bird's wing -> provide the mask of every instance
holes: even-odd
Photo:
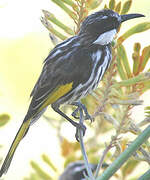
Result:
[[[45,62],[42,72],[32,92],[32,98],[30,106],[27,114],[28,118],[27,119],[35,115],[48,105],[53,103],[66,94],[71,91],[81,83],[85,83],[89,78],[92,70],[93,63],[90,55],[87,49],[83,48],[75,47],[69,52],[68,53],[58,57],[54,62],[50,59]]]

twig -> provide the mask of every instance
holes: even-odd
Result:
[[[92,115],[92,118],[94,118],[100,114],[100,113],[104,111],[106,105],[107,105],[109,98],[108,98],[111,91],[112,86],[113,84],[112,79],[113,77],[116,73],[116,65],[115,61],[116,59],[116,55],[114,55],[112,60],[112,64],[109,69],[109,73],[106,78],[107,80],[107,84],[105,86],[104,93],[104,97],[99,101],[101,101],[101,105],[97,108],[96,112]]]
[[[83,157],[84,161],[88,176],[89,176],[90,180],[95,180],[95,178],[94,177],[91,169],[88,162],[88,158],[86,153],[83,141],[83,133],[82,129],[79,129],[78,132],[80,144],[81,150]],[[83,123],[84,120],[83,113],[82,109],[80,109],[80,123]]]
[[[96,169],[95,176],[95,178],[97,178],[103,163],[105,157],[107,153],[112,147],[112,140],[111,143],[107,146],[106,147],[103,153],[101,158],[100,159],[100,160]]]
[[[79,8],[80,9],[76,11],[77,17],[78,17],[76,21],[76,18],[75,21],[74,21],[76,25],[75,35],[76,34],[79,32],[80,28],[80,26],[84,18],[84,12],[86,8],[85,9],[86,5],[86,1],[84,0],[80,0],[82,1],[77,1],[77,5]]]

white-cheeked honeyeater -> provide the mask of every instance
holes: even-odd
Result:
[[[133,14],[121,15],[109,9],[105,9],[88,16],[83,22],[81,26],[78,34],[66,40],[59,44],[51,51],[46,59],[45,59],[43,68],[39,78],[36,83],[31,94],[31,102],[29,108],[21,126],[8,152],[0,170],[0,177],[5,173],[6,173],[9,167],[16,149],[22,139],[26,134],[29,128],[44,112],[50,104],[54,111],[58,113],[71,123],[71,124],[77,128],[82,128],[85,132],[85,127],[82,123],[78,123],[70,118],[64,113],[60,109],[60,105],[67,104],[77,106],[77,110],[72,115],[76,118],[76,112],[81,108],[84,112],[86,118],[90,118],[85,106],[81,104],[80,99],[86,96],[87,94],[92,92],[98,85],[104,74],[108,68],[111,62],[112,57],[111,50],[111,43],[117,32],[122,22],[135,18],[142,17],[145,15],[139,14]],[[77,140],[79,138],[76,136]]]

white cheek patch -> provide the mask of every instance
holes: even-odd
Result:
[[[117,32],[116,29],[114,29],[109,31],[108,31],[102,34],[93,42],[94,44],[105,45],[110,43],[110,41],[111,43],[114,38]]]

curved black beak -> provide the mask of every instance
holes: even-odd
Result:
[[[143,14],[124,14],[126,15],[121,15],[121,22],[123,22],[134,18],[145,17]]]

